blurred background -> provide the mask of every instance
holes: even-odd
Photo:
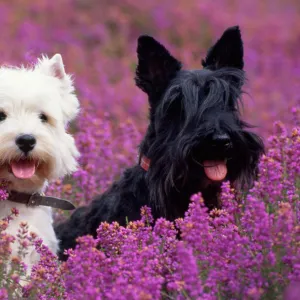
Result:
[[[83,197],[90,197],[90,191],[99,192],[109,184],[120,170],[136,160],[137,146],[147,123],[147,100],[145,95],[135,87],[133,78],[136,64],[136,39],[141,34],[150,34],[167,46],[176,57],[182,60],[185,68],[199,68],[207,50],[228,26],[240,25],[245,45],[245,67],[249,80],[246,87],[247,94],[244,98],[244,115],[246,120],[258,126],[255,130],[265,137],[271,134],[274,120],[282,120],[289,129],[296,115],[295,107],[300,105],[300,0],[121,0],[0,0],[0,26],[1,30],[0,51],[1,64],[23,64],[31,63],[43,53],[51,56],[58,52],[62,54],[67,72],[74,74],[76,89],[83,108],[77,127],[76,139],[82,155],[81,162],[82,169],[76,175],[83,189],[89,193]],[[64,191],[71,189],[71,185],[64,185]]]
[[[240,25],[245,43],[246,70],[248,74],[249,83],[246,89],[249,95],[245,97],[245,114],[247,119],[261,127],[260,131],[267,133],[272,127],[272,122],[278,119],[289,122],[291,108],[300,102],[299,86],[300,82],[300,2],[296,0],[152,0],[145,1],[132,0],[23,0],[0,0],[0,23],[1,33],[0,50],[1,64],[25,63],[44,53],[50,56],[57,52],[62,54],[67,71],[74,74],[77,91],[83,104],[93,104],[99,113],[108,112],[117,120],[131,117],[141,129],[146,121],[147,99],[134,85],[133,74],[136,62],[136,39],[141,34],[151,34],[171,48],[173,53],[183,61],[185,68],[200,68],[200,63],[207,49],[228,26]]]

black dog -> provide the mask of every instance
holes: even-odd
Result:
[[[243,189],[251,187],[256,177],[258,160],[264,151],[263,142],[258,136],[247,131],[248,125],[240,119],[239,108],[240,97],[242,93],[241,88],[245,80],[243,68],[243,45],[239,28],[233,27],[226,30],[222,36],[208,52],[206,59],[202,61],[203,70],[181,70],[181,63],[177,60],[156,40],[148,36],[139,36],[137,49],[138,63],[136,71],[136,85],[148,95],[150,107],[150,123],[145,137],[140,146],[140,163],[126,170],[120,180],[114,183],[108,191],[94,200],[89,206],[78,208],[70,219],[56,227],[57,238],[61,240],[60,249],[60,258],[65,260],[64,249],[74,248],[76,237],[88,234],[95,236],[99,224],[104,221],[110,222],[116,221],[123,225],[128,221],[140,219],[140,208],[145,205],[151,207],[154,218],[165,217],[170,220],[183,216],[188,207],[190,196],[195,193],[201,191],[206,205],[210,209],[220,206],[218,198],[222,181],[228,180],[235,186]]]

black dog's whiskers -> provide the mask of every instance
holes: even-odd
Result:
[[[258,162],[264,150],[263,141],[255,134],[247,130],[252,127],[241,119],[240,108],[242,104],[243,86],[246,81],[245,77],[243,57],[243,44],[239,28],[233,27],[226,30],[222,36],[208,52],[206,58],[202,61],[203,69],[195,70],[183,70],[180,62],[170,54],[166,48],[150,36],[139,36],[137,49],[138,61],[135,80],[138,87],[147,94],[149,103],[149,114],[150,122],[144,138],[140,146],[139,164],[127,169],[119,180],[114,183],[111,188],[92,202],[89,206],[78,208],[70,219],[56,227],[56,233],[60,242],[60,258],[65,259],[63,250],[75,247],[76,238],[82,235],[89,234],[95,236],[100,223],[104,221],[110,222],[117,221],[121,225],[126,225],[126,220],[136,220],[140,218],[140,208],[145,205],[150,206],[154,218],[164,217],[170,220],[183,216],[188,207],[191,195],[201,191],[205,203],[209,209],[221,207],[219,197],[222,181],[229,180],[232,186],[245,190],[251,187],[256,178]]]

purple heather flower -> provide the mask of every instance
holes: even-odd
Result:
[[[68,71],[74,74],[75,84],[82,107],[77,123],[69,125],[68,131],[74,135],[81,154],[79,161],[80,168],[70,177],[50,183],[46,193],[71,200],[77,205],[87,205],[94,196],[104,192],[125,168],[134,164],[138,154],[138,146],[147,125],[148,102],[145,95],[135,87],[132,79],[136,63],[136,36],[148,31],[170,46],[174,55],[192,68],[198,68],[205,49],[229,24],[240,24],[245,42],[245,67],[249,80],[246,90],[251,96],[244,95],[244,118],[257,125],[256,129],[266,140],[267,152],[259,164],[259,178],[247,196],[242,194],[227,182],[223,182],[221,197],[222,209],[208,212],[199,194],[193,195],[186,217],[173,223],[161,218],[154,222],[150,208],[144,207],[141,212],[141,220],[129,223],[126,227],[104,223],[99,226],[97,238],[81,237],[75,250],[69,251],[70,256],[67,262],[61,263],[37,237],[30,235],[24,223],[16,238],[7,233],[10,221],[19,213],[14,209],[0,221],[0,299],[31,297],[38,299],[187,299],[277,299],[292,300],[298,298],[300,277],[300,126],[299,85],[300,80],[299,37],[300,23],[297,0],[279,1],[271,4],[248,0],[229,4],[224,0],[180,1],[141,1],[133,0],[105,2],[72,0],[61,1],[58,6],[55,1],[34,0],[29,2],[6,1],[0,4],[0,24],[3,29],[0,44],[2,64],[33,63],[42,52],[50,56],[53,51],[62,53]],[[26,268],[19,257],[10,257],[12,243],[19,243],[24,249],[32,244],[42,258],[34,268],[27,285],[20,287],[18,282]],[[7,199],[6,187],[0,184],[0,201]],[[16,271],[8,275],[4,267],[10,260]],[[66,217],[62,211],[55,211],[55,219],[60,220]]]

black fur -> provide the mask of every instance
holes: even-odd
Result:
[[[152,160],[148,172],[138,164],[126,170],[119,181],[115,182],[108,191],[94,200],[89,206],[78,208],[70,219],[56,227],[57,238],[61,240],[60,249],[60,259],[66,259],[62,252],[68,248],[74,248],[76,237],[88,234],[95,236],[99,223],[116,221],[123,225],[128,221],[140,219],[140,207],[146,205],[151,207],[154,218],[165,217],[171,220],[183,216],[188,207],[190,196],[200,190],[209,209],[221,206],[218,200],[221,182],[214,182],[206,176],[203,167],[203,160],[227,160],[228,173],[225,179],[230,181],[232,185],[242,189],[251,187],[256,177],[257,164],[264,149],[262,140],[256,135],[247,131],[248,125],[240,119],[239,104],[242,92],[241,88],[245,80],[243,68],[243,45],[239,28],[233,27],[226,30],[222,36],[209,51],[206,58],[202,63],[204,70],[181,70],[181,63],[177,60],[156,40],[148,36],[141,36],[138,40],[138,64],[136,72],[136,85],[148,95],[150,110],[150,123],[145,137],[140,146],[140,152]]]

